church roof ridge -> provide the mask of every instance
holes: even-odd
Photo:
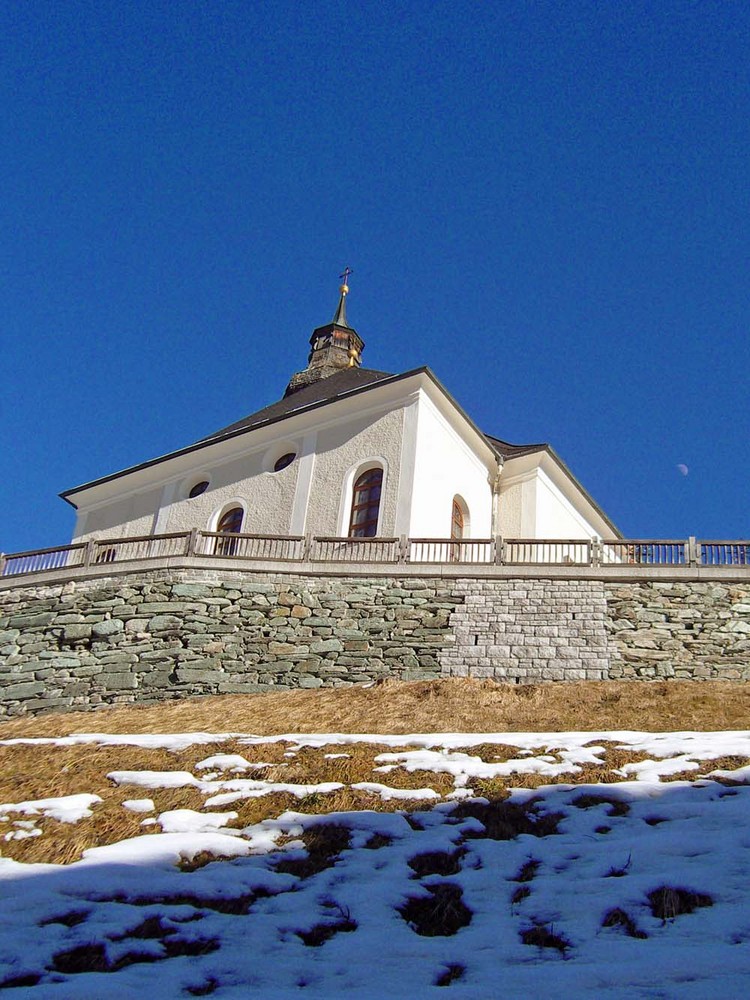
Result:
[[[362,388],[386,379],[400,377],[391,373],[378,370],[352,367],[343,369],[327,378],[316,381],[239,420],[234,422],[199,440],[196,444],[207,443],[271,420],[279,419],[316,403],[329,402],[347,392]]]
[[[256,429],[276,423],[297,413],[308,412],[339,400],[348,398],[371,389],[404,380],[417,375],[426,375],[447,398],[455,409],[489,447],[493,452],[498,452],[497,446],[479,428],[452,396],[428,366],[422,366],[400,374],[396,374],[355,367],[343,369],[327,378],[306,386],[293,395],[284,397],[280,400],[188,446],[171,451],[161,456],[80,485],[60,493],[60,497],[75,506],[70,497],[84,490],[154,466],[168,460],[200,449]]]

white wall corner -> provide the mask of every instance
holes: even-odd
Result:
[[[86,523],[88,519],[88,511],[76,511],[76,522],[72,539],[72,543],[76,542],[85,534],[86,528]]]
[[[537,480],[534,476],[522,481],[521,500],[521,538],[538,538],[537,511]]]
[[[419,394],[411,403],[403,408],[403,416],[400,467],[398,493],[394,529],[394,535],[409,535],[411,531],[411,522],[417,447],[419,410]]]
[[[600,539],[600,534],[586,515],[563,491],[544,470],[540,468],[537,473],[538,479],[538,491],[545,491],[546,495],[543,499],[540,492],[540,507],[547,509],[547,517],[552,513],[549,509],[550,501],[561,512],[557,515],[558,519],[565,518],[566,526],[564,534],[576,537],[589,538],[595,536]],[[544,533],[553,537],[557,537],[554,527],[551,532],[545,525]],[[585,497],[579,497],[590,510],[591,505]],[[575,533],[569,529],[569,525],[575,526]],[[540,524],[539,531],[543,530]],[[540,512],[540,521],[542,516]]]

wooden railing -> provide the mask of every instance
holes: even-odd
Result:
[[[660,565],[665,566],[688,565],[697,561],[695,547],[699,544],[693,540],[680,541],[642,540],[633,540],[621,541],[602,541],[600,561],[605,565]]]
[[[85,543],[71,545],[42,550],[36,550],[17,553],[4,556],[0,555],[0,575],[7,576],[57,569],[63,567],[74,567],[84,565],[84,558],[87,547]]]
[[[364,562],[389,563],[399,561],[399,538],[376,537],[311,537],[309,557],[313,562]]]
[[[198,555],[263,560],[297,561],[302,560],[305,540],[303,536],[266,536],[254,534],[225,534],[214,532],[197,532],[195,537],[194,554]]]
[[[180,557],[259,561],[329,563],[474,565],[612,567],[726,567],[750,569],[750,540],[728,541],[669,540],[501,539],[440,539],[396,537],[350,538],[319,536],[290,536],[208,532],[195,529],[191,531],[132,537],[97,539],[69,545],[0,556],[0,576],[9,577],[59,570]]]

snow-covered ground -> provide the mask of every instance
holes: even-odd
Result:
[[[620,733],[349,735],[280,735],[292,748],[317,747],[334,760],[355,743],[381,743],[394,750],[378,755],[376,782],[355,783],[389,801],[405,794],[387,782],[396,767],[451,775],[454,789],[445,797],[429,787],[408,791],[409,800],[423,799],[416,811],[362,811],[312,815],[291,811],[243,828],[232,826],[235,803],[276,791],[325,796],[343,786],[336,782],[303,785],[262,780],[242,753],[211,754],[189,771],[112,771],[109,781],[133,790],[122,810],[143,815],[143,836],[87,850],[81,860],[65,866],[0,860],[0,986],[37,999],[161,996],[418,998],[446,993],[457,998],[670,998],[745,997],[750,989],[750,787],[750,768],[725,769],[693,782],[668,779],[725,756],[750,758],[750,733]],[[52,835],[35,824],[44,815],[66,823],[86,822],[101,799],[83,787],[76,795],[0,805],[11,839]],[[80,735],[53,741],[6,741],[67,746],[82,744],[177,749],[238,738],[237,734],[187,734],[157,736]],[[476,799],[471,781],[512,775],[547,775],[559,783],[531,789],[513,788],[504,803]],[[601,760],[602,745],[623,747],[639,758],[597,784],[573,784],[582,766]],[[204,796],[204,809],[156,811],[150,793],[190,784]],[[472,754],[470,747],[491,743],[517,747],[517,757],[493,763]],[[239,736],[251,756],[274,741],[266,737]]]

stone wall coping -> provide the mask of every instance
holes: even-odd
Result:
[[[174,556],[157,559],[136,559],[122,562],[73,567],[64,567],[0,578],[0,592],[81,581],[124,578],[137,574],[153,574],[163,570],[184,570],[228,576],[255,574],[295,577],[304,576],[343,578],[352,577],[411,579],[480,580],[549,579],[618,582],[750,582],[750,565],[606,565],[602,566],[539,564],[478,564],[422,563],[328,562],[244,559],[236,557]]]

